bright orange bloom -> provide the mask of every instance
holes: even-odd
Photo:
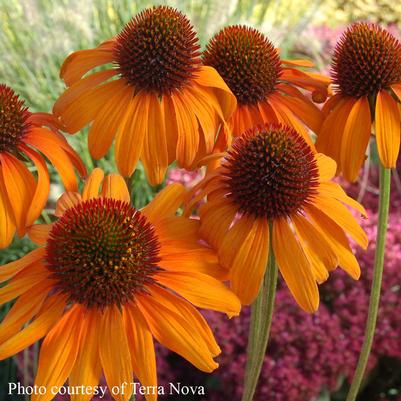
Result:
[[[90,152],[97,160],[106,154],[115,138],[115,157],[120,173],[125,176],[131,176],[139,159],[143,162],[148,179],[152,185],[162,182],[168,165],[176,159],[179,166],[189,169],[195,167],[202,157],[212,152],[220,124],[231,116],[236,106],[236,99],[215,69],[201,65],[198,39],[188,19],[181,13],[170,7],[160,6],[141,12],[128,23],[119,35],[94,49],[75,52],[66,59],[61,69],[61,76],[69,87],[54,105],[54,113],[62,118],[68,132],[73,133],[92,122],[88,139]],[[96,66],[113,63],[109,69],[96,72],[82,78],[86,73]]]
[[[239,299],[220,281],[222,272],[215,251],[199,242],[199,221],[175,215],[184,198],[185,190],[180,184],[172,184],[159,193],[152,202],[140,211],[131,206],[128,190],[122,177],[115,174],[105,177],[101,169],[95,169],[86,183],[82,193],[67,192],[58,201],[56,212],[58,219],[51,225],[32,225],[28,235],[40,247],[19,260],[0,267],[0,282],[9,282],[0,289],[0,304],[18,298],[0,326],[0,359],[7,358],[44,337],[40,353],[38,370],[35,384],[39,386],[61,386],[68,378],[70,386],[96,386],[103,370],[109,388],[132,382],[134,374],[144,386],[157,386],[157,381],[153,336],[162,344],[181,355],[201,370],[211,372],[218,366],[213,359],[220,350],[206,321],[193,306],[226,312],[229,316],[238,315],[240,308]],[[48,390],[48,395],[32,395],[32,401],[48,401],[53,398]],[[125,395],[114,396],[118,400],[129,400],[133,388],[128,388]],[[72,395],[72,401],[88,401],[92,396]],[[154,401],[158,396],[149,394],[146,400]]]
[[[337,161],[338,173],[342,172],[345,178],[350,181],[355,181],[364,162],[366,151],[371,135],[373,122],[375,126],[376,140],[380,159],[385,168],[394,168],[398,157],[400,145],[401,81],[401,43],[387,31],[374,24],[362,23],[356,23],[347,29],[337,44],[332,61],[332,75],[335,94],[325,105],[323,109],[325,120],[318,134],[317,149],[331,157]]]
[[[207,195],[207,202],[200,207],[201,235],[218,251],[221,263],[229,272],[232,289],[244,304],[251,304],[257,295],[265,273],[268,258],[270,234],[275,258],[282,275],[295,299],[304,310],[312,312],[318,308],[319,296],[317,284],[327,280],[329,271],[339,265],[356,280],[360,274],[360,269],[348,243],[347,233],[362,247],[367,248],[367,236],[344,204],[348,205],[366,216],[365,210],[359,203],[348,197],[338,184],[331,182],[336,170],[335,161],[317,152],[292,128],[275,124],[267,124],[247,131],[235,139],[231,150],[223,156],[220,166],[204,178],[194,189],[195,196],[187,207],[188,211],[201,199]]]
[[[255,29],[237,25],[224,28],[210,40],[203,54],[203,60],[204,64],[215,68],[225,81],[236,97],[238,102],[238,106],[233,116],[228,122],[234,137],[239,135],[258,124],[270,122],[282,123],[293,127],[299,132],[311,143],[305,124],[315,132],[319,129],[322,121],[320,111],[310,99],[301,92],[298,88],[312,92],[312,98],[319,103],[324,102],[327,96],[328,79],[320,75],[307,72],[294,68],[298,66],[307,67],[314,66],[311,62],[304,60],[281,60],[279,52],[264,35]]]
[[[17,230],[19,237],[25,234],[26,227],[32,225],[41,213],[48,199],[50,184],[48,169],[42,154],[54,165],[60,175],[65,187],[71,191],[77,191],[77,181],[74,169],[75,167],[82,176],[86,175],[85,167],[79,157],[69,145],[65,139],[58,131],[59,127],[57,120],[51,115],[44,113],[30,113],[24,103],[12,89],[4,84],[0,84],[0,225],[0,248],[5,248],[10,244]],[[31,173],[26,165],[27,161],[32,161],[37,171],[37,178]]]

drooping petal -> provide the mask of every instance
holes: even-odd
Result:
[[[155,278],[158,282],[182,296],[196,306],[201,308],[220,311],[225,313],[230,317],[238,315],[241,307],[239,300],[224,284],[213,278],[205,274],[193,272],[173,272],[159,272]]]
[[[319,294],[317,285],[308,260],[293,232],[287,222],[283,218],[274,220],[273,227],[273,250],[281,273],[287,285],[298,304],[307,312],[315,312],[319,304]]]
[[[346,207],[337,200],[330,197],[320,194],[316,197],[314,202],[316,206],[340,227],[345,231],[364,249],[366,249],[368,245],[368,239],[367,235],[357,222],[354,217]]]
[[[38,313],[42,306],[44,301],[47,297],[50,289],[53,284],[52,280],[43,280],[42,282],[36,285],[29,291],[20,296],[7,314],[0,325],[0,345],[19,332],[22,326],[34,317]]]
[[[21,144],[21,148],[24,152],[33,162],[37,170],[38,176],[35,190],[26,218],[26,225],[29,226],[33,224],[37,219],[39,217],[47,202],[50,189],[50,179],[47,167],[45,161],[41,155],[33,151],[26,146]]]
[[[4,265],[0,267],[0,283],[4,282],[10,279],[23,270],[27,267],[38,262],[42,259],[45,254],[45,248],[38,248],[28,253],[28,254],[17,260]]]
[[[113,54],[112,50],[114,45],[114,39],[101,43],[97,48],[77,51],[69,55],[65,60],[60,70],[60,76],[65,82],[67,86],[70,86],[76,82],[87,72],[93,68],[113,61]]]
[[[338,257],[340,267],[344,269],[352,278],[357,279],[360,277],[360,268],[358,262],[353,253],[349,245],[348,240],[343,230],[332,220],[324,213],[316,207],[309,205],[306,209],[307,213],[312,219],[314,224],[333,251]]]
[[[227,121],[235,111],[237,104],[236,98],[227,85],[218,73],[213,67],[209,66],[202,66],[194,80],[201,86],[214,88],[221,109],[225,120]]]
[[[230,272],[231,287],[234,292],[240,299],[242,304],[247,305],[252,303],[257,296],[265,273],[268,259],[269,245],[269,227],[266,219],[256,219],[244,243],[234,251],[236,254]]]
[[[39,261],[33,263],[29,265],[29,268],[25,268],[13,277],[9,283],[0,288],[0,305],[12,300],[29,290],[47,278],[48,273],[46,269],[43,265],[43,261]]]
[[[19,235],[23,235],[25,231],[26,218],[35,189],[35,181],[33,176],[21,161],[20,161],[13,156],[4,153],[0,155],[1,170],[3,177],[4,186],[7,193],[11,208],[14,214],[14,220],[16,224]]]
[[[219,366],[213,360],[213,354],[218,354],[218,348],[216,343],[213,347],[215,352],[211,352],[210,345],[206,340],[207,337],[213,343],[213,335],[203,327],[203,323],[200,323],[201,315],[185,301],[169,293],[165,290],[153,286],[147,288],[152,296],[144,295],[137,295],[137,304],[147,323],[152,333],[158,341],[168,348],[184,357],[199,369],[207,372],[211,372]],[[183,310],[183,315],[178,311]]]
[[[171,118],[171,116],[166,115],[165,104],[164,99],[158,99],[154,94],[149,97],[149,105],[147,127],[147,133],[144,135],[142,161],[145,169],[146,175],[151,185],[155,185],[159,184],[163,181],[168,165],[168,149],[166,133],[166,127],[165,120]]]
[[[154,388],[157,384],[156,359],[153,341],[153,337],[143,316],[136,305],[130,304],[124,308],[124,313],[127,336],[130,349],[132,367],[135,375],[136,375],[143,386],[150,386]],[[147,401],[156,401],[158,396],[151,391],[149,391],[145,396]]]
[[[141,156],[143,151],[143,145],[144,139],[147,134],[147,130],[149,106],[149,96],[144,93],[140,93],[133,97],[130,103],[127,107],[126,113],[122,122],[116,138],[115,149],[115,157],[118,169],[121,175],[128,177],[132,175]]]
[[[99,323],[99,316],[97,313],[87,310],[84,314],[81,325],[82,326],[81,339],[75,363],[69,377],[69,384],[71,387],[78,386],[84,386],[87,388],[98,385],[102,370],[99,355],[99,343],[98,339]],[[89,401],[92,399],[92,395],[88,394],[79,394],[77,395],[71,395],[71,401]]]
[[[160,192],[156,196],[150,203],[141,210],[141,212],[154,222],[159,221],[166,217],[175,215],[176,211],[183,203],[185,199],[186,190],[182,185],[177,183],[174,183],[167,186]]]
[[[126,331],[124,325],[122,312],[115,306],[111,306],[106,308],[101,314],[101,319],[99,327],[99,353],[102,367],[109,388],[116,386],[121,386],[123,382],[132,383],[133,379],[132,375],[131,356]],[[119,394],[114,396],[117,401],[127,401],[130,399],[133,389],[131,385],[128,385],[124,394]]]
[[[75,363],[80,345],[83,319],[84,319],[83,308],[78,305],[74,305],[49,332],[42,343],[39,357],[38,370],[35,382],[35,386],[43,386],[48,389],[54,386],[60,387],[65,383]],[[51,391],[47,391],[45,395],[36,394],[32,395],[32,401],[49,401],[53,399],[54,395]]]
[[[0,345],[0,360],[5,359],[19,352],[37,341],[47,334],[49,331],[60,318],[66,305],[66,296],[54,295],[45,302],[35,320],[19,332]]]
[[[325,119],[318,133],[316,144],[316,149],[320,152],[333,159],[337,162],[337,167],[341,172],[341,145],[345,126],[349,115],[356,100],[351,97],[343,97],[338,99],[335,106]]]
[[[197,119],[193,111],[189,109],[188,105],[185,105],[183,100],[179,94],[174,94],[171,98],[174,106],[177,124],[177,141],[176,158],[179,166],[185,168],[190,169],[193,163],[199,148],[200,139],[199,138],[199,128]]]
[[[110,148],[118,130],[122,123],[134,93],[133,88],[127,85],[123,89],[119,90],[103,105],[89,130],[88,137],[88,146],[92,157],[98,160],[104,157]]]
[[[321,153],[317,153],[316,155],[316,159],[319,171],[319,175],[320,181],[326,181],[330,180],[334,177],[336,173],[337,165],[335,161],[329,157]]]
[[[400,145],[400,113],[397,107],[397,103],[395,101],[387,91],[382,90],[377,94],[375,117],[376,138],[379,156],[381,161],[385,168],[395,168],[399,153]]]
[[[366,151],[371,133],[371,117],[370,113],[369,102],[366,97],[360,97],[353,106],[347,119],[344,129],[341,145],[341,167],[345,178],[350,181],[355,181],[357,178],[361,167],[366,157]]]
[[[14,214],[8,197],[2,175],[0,170],[0,214],[1,218],[0,223],[0,249],[8,247],[11,243],[14,236],[16,230],[16,226]],[[0,168],[1,170],[1,163]]]

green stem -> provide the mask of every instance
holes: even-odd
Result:
[[[267,347],[272,319],[276,291],[277,277],[277,267],[272,247],[271,228],[270,226],[269,258],[263,283],[258,296],[252,305],[247,354],[247,360],[244,383],[244,392],[242,397],[242,401],[252,401],[258,382],[259,377],[262,367]]]
[[[369,356],[371,350],[375,332],[379,305],[384,262],[385,246],[388,220],[391,180],[391,169],[386,169],[380,164],[380,194],[379,207],[378,224],[375,259],[368,314],[365,332],[364,342],[362,347],[357,366],[351,385],[346,401],[355,401],[359,391],[364,375]]]

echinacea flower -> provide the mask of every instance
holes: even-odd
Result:
[[[360,274],[359,265],[350,248],[347,234],[365,249],[367,245],[367,237],[345,204],[366,215],[364,208],[346,194],[338,184],[331,181],[337,167],[333,160],[315,151],[300,134],[292,128],[278,124],[266,124],[247,131],[235,139],[231,149],[224,155],[218,168],[210,172],[194,189],[195,196],[187,206],[188,210],[201,199],[207,196],[207,202],[200,207],[201,235],[218,251],[221,265],[228,270],[232,289],[244,304],[251,304],[257,295],[265,273],[268,257],[270,233],[272,238],[272,248],[280,271],[295,299],[304,310],[311,312],[317,309],[319,301],[317,284],[326,280],[329,271],[339,265],[356,280]]]
[[[0,225],[0,248],[5,248],[10,244],[16,231],[20,236],[24,235],[26,227],[32,225],[41,213],[47,201],[50,187],[49,175],[44,155],[56,169],[60,175],[66,189],[70,191],[77,191],[77,181],[74,168],[83,176],[87,173],[79,157],[69,145],[63,136],[58,132],[59,126],[57,120],[48,113],[31,113],[16,93],[8,86],[0,83]],[[27,164],[32,161],[37,171],[37,178],[29,171]]]
[[[29,231],[30,238],[41,246],[21,259],[0,268],[0,282],[8,281],[0,290],[0,304],[18,298],[0,325],[0,359],[7,358],[44,337],[40,352],[38,369],[35,385],[50,387],[63,385],[67,378],[71,387],[98,385],[102,369],[109,388],[133,382],[133,373],[144,386],[157,386],[155,355],[152,337],[184,357],[201,370],[210,372],[218,366],[213,359],[220,351],[211,331],[203,317],[192,305],[225,312],[230,316],[239,314],[240,304],[236,296],[219,280],[214,277],[221,271],[215,251],[199,242],[198,221],[175,215],[185,196],[185,190],[179,183],[168,186],[140,211],[131,206],[128,190],[122,177],[115,174],[105,177],[101,169],[94,169],[81,193],[67,192],[59,199],[56,210],[57,220],[49,225],[33,225]],[[32,401],[48,401],[54,397],[49,390],[46,395],[32,395]],[[132,385],[128,385],[125,394],[114,395],[116,399],[127,401],[132,393]],[[88,401],[92,395],[74,395],[72,401]],[[146,397],[148,401],[155,401],[158,396],[150,392]]]
[[[366,151],[372,132],[372,123],[374,123],[376,139],[380,160],[385,168],[394,168],[399,153],[400,141],[401,66],[401,43],[387,31],[376,25],[365,23],[355,23],[347,29],[340,39],[335,48],[332,62],[331,71],[335,95],[326,103],[323,109],[325,120],[319,131],[316,145],[318,150],[336,160],[339,174],[341,172],[348,181],[355,181],[364,162]]]
[[[167,166],[176,159],[179,166],[188,169],[195,167],[199,160],[213,151],[220,124],[230,117],[236,106],[236,99],[215,69],[201,65],[198,39],[188,19],[178,11],[168,6],[160,6],[143,11],[133,18],[117,36],[94,49],[78,51],[68,56],[61,69],[61,76],[69,87],[54,105],[54,114],[61,116],[68,132],[74,133],[92,122],[88,138],[89,150],[94,158],[99,159],[106,154],[115,138],[115,158],[120,174],[130,176],[133,172],[139,159],[143,162],[147,177],[152,185],[161,183],[164,178]],[[82,77],[92,68],[111,63],[110,68]]]
[[[322,121],[320,110],[299,88],[312,92],[312,96],[316,101],[324,102],[327,95],[328,80],[323,76],[299,70],[294,67],[313,67],[312,63],[306,60],[284,60],[280,58],[279,52],[267,38],[257,30],[246,26],[236,25],[224,28],[209,41],[203,54],[203,63],[208,66],[214,67],[224,80],[237,98],[238,106],[234,114],[228,123],[233,135],[237,136],[258,124],[277,122],[292,126],[310,142],[308,132],[303,123],[314,131],[319,129]]]

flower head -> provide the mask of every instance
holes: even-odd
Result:
[[[284,123],[296,129],[311,143],[308,133],[303,124],[315,131],[319,129],[321,122],[321,116],[318,108],[297,87],[312,92],[314,100],[324,101],[327,96],[328,80],[317,74],[313,74],[294,68],[296,66],[310,67],[314,65],[305,60],[282,60],[277,49],[264,35],[255,29],[240,25],[225,27],[210,40],[203,54],[203,60],[204,64],[215,68],[222,77],[237,98],[238,108],[228,123],[235,137],[257,124],[270,123]]]
[[[236,99],[215,69],[201,65],[198,39],[189,21],[181,12],[166,6],[158,6],[141,12],[130,21],[117,36],[94,49],[78,51],[68,56],[61,69],[61,76],[69,87],[55,103],[54,113],[60,117],[69,133],[74,133],[90,123],[88,142],[91,155],[98,159],[106,154],[116,137],[115,158],[121,175],[130,176],[135,169],[138,160],[142,160],[149,182],[154,185],[162,182],[169,164],[177,160],[180,167],[191,169],[197,166],[203,158],[213,152],[219,128],[232,114],[236,105]],[[111,68],[82,77],[93,68],[111,62]]]
[[[331,182],[336,170],[335,162],[322,154],[317,153],[294,128],[276,124],[265,124],[249,130],[235,140],[232,147],[222,158],[220,167],[213,170],[194,188],[194,197],[187,207],[188,211],[201,199],[207,196],[207,202],[200,207],[201,235],[218,251],[221,263],[228,271],[232,289],[245,305],[252,303],[258,293],[265,271],[268,258],[270,236],[272,240],[272,249],[282,275],[294,297],[302,308],[310,312],[317,310],[319,299],[317,284],[327,280],[329,271],[339,265],[354,278],[359,278],[360,269],[348,243],[347,234],[363,247],[367,247],[367,237],[345,205],[348,205],[366,215],[362,206],[347,196],[338,184]]]
[[[374,123],[376,138],[380,160],[387,169],[395,167],[400,145],[400,111],[398,106],[401,101],[401,43],[387,31],[376,25],[365,23],[355,23],[346,30],[338,42],[334,51],[331,70],[335,95],[327,102],[323,108],[324,121],[318,133],[317,149],[336,160],[338,168],[338,173],[342,173],[347,180],[353,181],[357,179],[360,169],[366,157],[365,155],[372,132],[372,123]]]
[[[0,248],[8,247],[16,231],[20,236],[24,235],[26,227],[32,225],[39,216],[46,203],[50,186],[49,175],[43,154],[54,165],[60,174],[65,187],[69,190],[77,190],[77,181],[74,169],[75,167],[83,177],[86,173],[84,165],[78,156],[59,132],[59,122],[52,116],[45,113],[31,113],[25,105],[24,101],[8,86],[0,83],[0,214],[2,218],[0,224]],[[28,161],[32,161],[37,171],[37,180],[27,167]]]
[[[21,259],[0,268],[0,282],[7,282],[0,290],[0,303],[18,299],[1,325],[0,342],[0,360],[9,357],[43,337],[35,385],[41,386],[60,386],[68,379],[71,386],[96,385],[103,370],[109,388],[133,381],[134,374],[144,386],[157,386],[155,355],[152,337],[188,360],[201,370],[210,372],[218,366],[213,359],[220,351],[211,331],[203,317],[192,305],[224,312],[231,316],[239,313],[240,302],[221,282],[226,272],[220,267],[215,251],[201,242],[198,233],[199,221],[175,215],[186,194],[182,185],[172,184],[161,191],[151,203],[140,211],[131,206],[128,190],[122,177],[114,174],[105,177],[101,169],[95,169],[88,179],[82,193],[67,192],[58,201],[56,211],[57,221],[48,225],[34,225],[28,230],[29,237],[40,247]],[[129,385],[125,394],[115,395],[117,400],[128,401],[133,387]],[[49,401],[52,395],[32,395],[32,401]],[[151,401],[157,400],[157,395],[149,393],[146,398]],[[88,396],[80,396],[80,401],[89,401]],[[28,304],[29,312],[20,313],[22,307],[25,311]]]

